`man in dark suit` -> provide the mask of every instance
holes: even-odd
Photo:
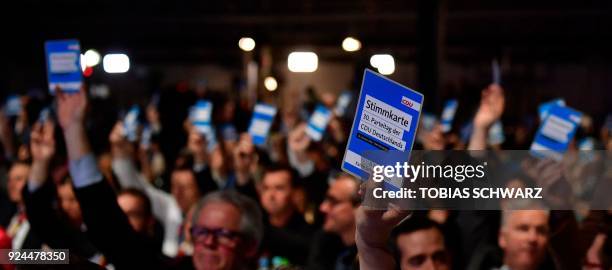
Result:
[[[67,94],[56,90],[58,105],[58,119],[63,131],[67,146],[70,172],[77,197],[81,205],[82,213],[91,241],[108,259],[118,269],[187,269],[195,267],[197,269],[245,269],[252,265],[262,234],[261,214],[255,202],[234,192],[216,192],[208,195],[197,204],[193,216],[191,233],[194,240],[194,255],[192,261],[188,258],[178,261],[171,261],[163,257],[160,251],[151,245],[131,227],[127,217],[122,211],[109,184],[99,172],[85,133],[84,122],[87,100],[85,92],[82,90],[76,93]]]

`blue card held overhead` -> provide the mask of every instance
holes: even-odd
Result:
[[[153,134],[153,130],[150,125],[147,125],[143,128],[142,133],[140,144],[142,148],[147,150],[150,149],[151,145],[151,141]]]
[[[204,100],[198,100],[195,105],[190,108],[189,119],[196,129],[204,136],[207,141],[208,151],[212,151],[216,143],[216,138],[215,131],[212,125],[212,115],[213,105],[210,101]]]
[[[37,121],[41,124],[43,124],[48,121],[51,117],[51,108],[49,107],[45,107],[40,111],[39,116]]]
[[[322,104],[317,105],[308,122],[306,130],[306,134],[315,141],[320,141],[323,137],[326,128],[330,120],[332,115],[331,111],[324,106]]]
[[[270,129],[277,112],[277,108],[273,106],[261,103],[259,103],[254,107],[254,111],[248,131],[252,138],[254,144],[258,146],[262,146],[266,143]]]
[[[452,123],[455,116],[458,106],[458,101],[454,99],[452,100],[448,100],[445,104],[441,117],[441,123],[442,131],[446,133],[447,132],[449,132],[452,128]]]
[[[349,91],[343,91],[338,98],[334,110],[334,112],[337,116],[342,117],[345,115],[347,109],[351,102],[352,98],[352,93]]]
[[[501,85],[501,67],[499,63],[500,62],[496,60],[498,59],[493,59],[492,62],[492,81],[494,84]]]
[[[415,138],[424,98],[422,94],[389,79],[366,68],[364,75],[355,115],[349,139],[342,163],[342,169],[360,179],[368,181],[373,166],[380,165],[394,165],[398,162],[408,162],[410,154]],[[397,189],[401,184],[395,181],[390,182],[385,179],[385,183],[389,183]]]
[[[530,151],[534,156],[543,158],[547,157],[557,160],[561,160],[576,132],[577,128],[581,120],[582,115],[583,114],[568,107],[556,106],[552,106],[548,111],[548,116],[540,126],[533,142],[530,148]]]
[[[15,95],[11,95],[7,97],[7,98],[4,109],[4,113],[8,116],[18,116],[22,108],[21,99],[19,96]]]
[[[52,95],[59,86],[59,88],[66,92],[77,92],[80,90],[82,83],[82,75],[80,59],[80,45],[78,40],[54,40],[45,42],[45,50],[49,91]]]
[[[497,145],[501,144],[505,141],[505,137],[502,123],[498,119],[491,127],[488,132],[488,136],[487,140],[490,145]]]
[[[564,99],[560,98],[558,98],[547,102],[543,103],[538,106],[538,112],[540,120],[541,121],[543,121],[548,115],[550,109],[554,106],[560,106],[562,107],[566,105]]]
[[[139,122],[139,118],[140,110],[138,106],[134,105],[134,107],[133,105],[125,116],[123,121],[124,129],[124,135],[126,136],[127,140],[131,142],[135,142],[137,139],[137,134]]]

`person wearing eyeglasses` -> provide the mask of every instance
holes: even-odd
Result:
[[[201,270],[216,269],[255,269],[258,250],[263,234],[263,228],[262,215],[257,203],[248,197],[235,191],[218,191],[207,195],[199,201],[195,208],[192,220],[191,236],[194,244],[193,264],[195,269]]]

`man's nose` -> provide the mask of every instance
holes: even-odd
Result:
[[[329,209],[329,204],[325,201],[320,204],[319,211],[323,213],[327,213]]]
[[[528,232],[527,236],[527,240],[531,243],[533,243],[537,241],[538,237],[538,231],[537,233],[536,229],[530,229]]]
[[[428,258],[423,264],[421,269],[426,270],[435,270],[437,269],[435,264],[432,258]]]
[[[204,237],[204,241],[203,242],[205,246],[214,246],[216,244],[216,240],[214,235],[211,232]]]

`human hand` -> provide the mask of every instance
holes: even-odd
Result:
[[[491,126],[494,122],[500,118],[504,110],[505,102],[504,92],[500,85],[495,84],[491,84],[485,89],[481,93],[481,98],[480,105],[474,118],[474,126],[477,128],[487,128]]]

